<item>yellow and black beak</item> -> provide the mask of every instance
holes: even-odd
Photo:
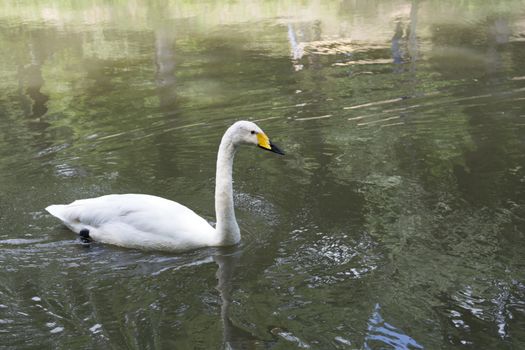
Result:
[[[267,135],[261,132],[257,134],[258,143],[258,147],[281,155],[284,155],[285,153],[270,141]]]

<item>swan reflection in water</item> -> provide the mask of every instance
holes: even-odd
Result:
[[[258,340],[248,332],[234,325],[229,316],[232,299],[232,288],[234,272],[237,265],[242,254],[242,250],[238,247],[222,247],[216,249],[216,253],[212,258],[218,266],[216,274],[217,280],[217,289],[220,295],[221,301],[221,310],[220,314],[223,327],[223,344],[225,349],[237,349],[252,348]]]

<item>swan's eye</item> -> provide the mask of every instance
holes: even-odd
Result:
[[[252,136],[253,135],[256,133],[253,129],[251,132]]]

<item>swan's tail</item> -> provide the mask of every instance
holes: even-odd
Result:
[[[45,210],[62,221],[65,222],[64,209],[67,206],[65,205],[51,205],[47,207],[46,206]]]
[[[71,214],[70,210],[69,205],[63,205],[51,205],[45,208],[50,214],[61,220],[63,224],[74,232],[78,234],[82,229],[86,229],[90,232],[91,228],[86,225],[82,224],[78,221],[71,220]]]

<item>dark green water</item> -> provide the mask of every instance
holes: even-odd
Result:
[[[0,348],[119,349],[211,349],[224,348],[271,349],[525,349],[525,1],[203,1],[94,1],[0,1]],[[75,236],[42,210],[48,205],[111,193],[149,193],[180,201],[208,219],[214,220],[213,191],[217,145],[226,127],[238,119],[254,120],[288,153],[284,158],[256,149],[243,149],[236,157],[234,183],[237,215],[243,236],[240,246],[176,254],[136,251],[98,244],[82,247]]]

